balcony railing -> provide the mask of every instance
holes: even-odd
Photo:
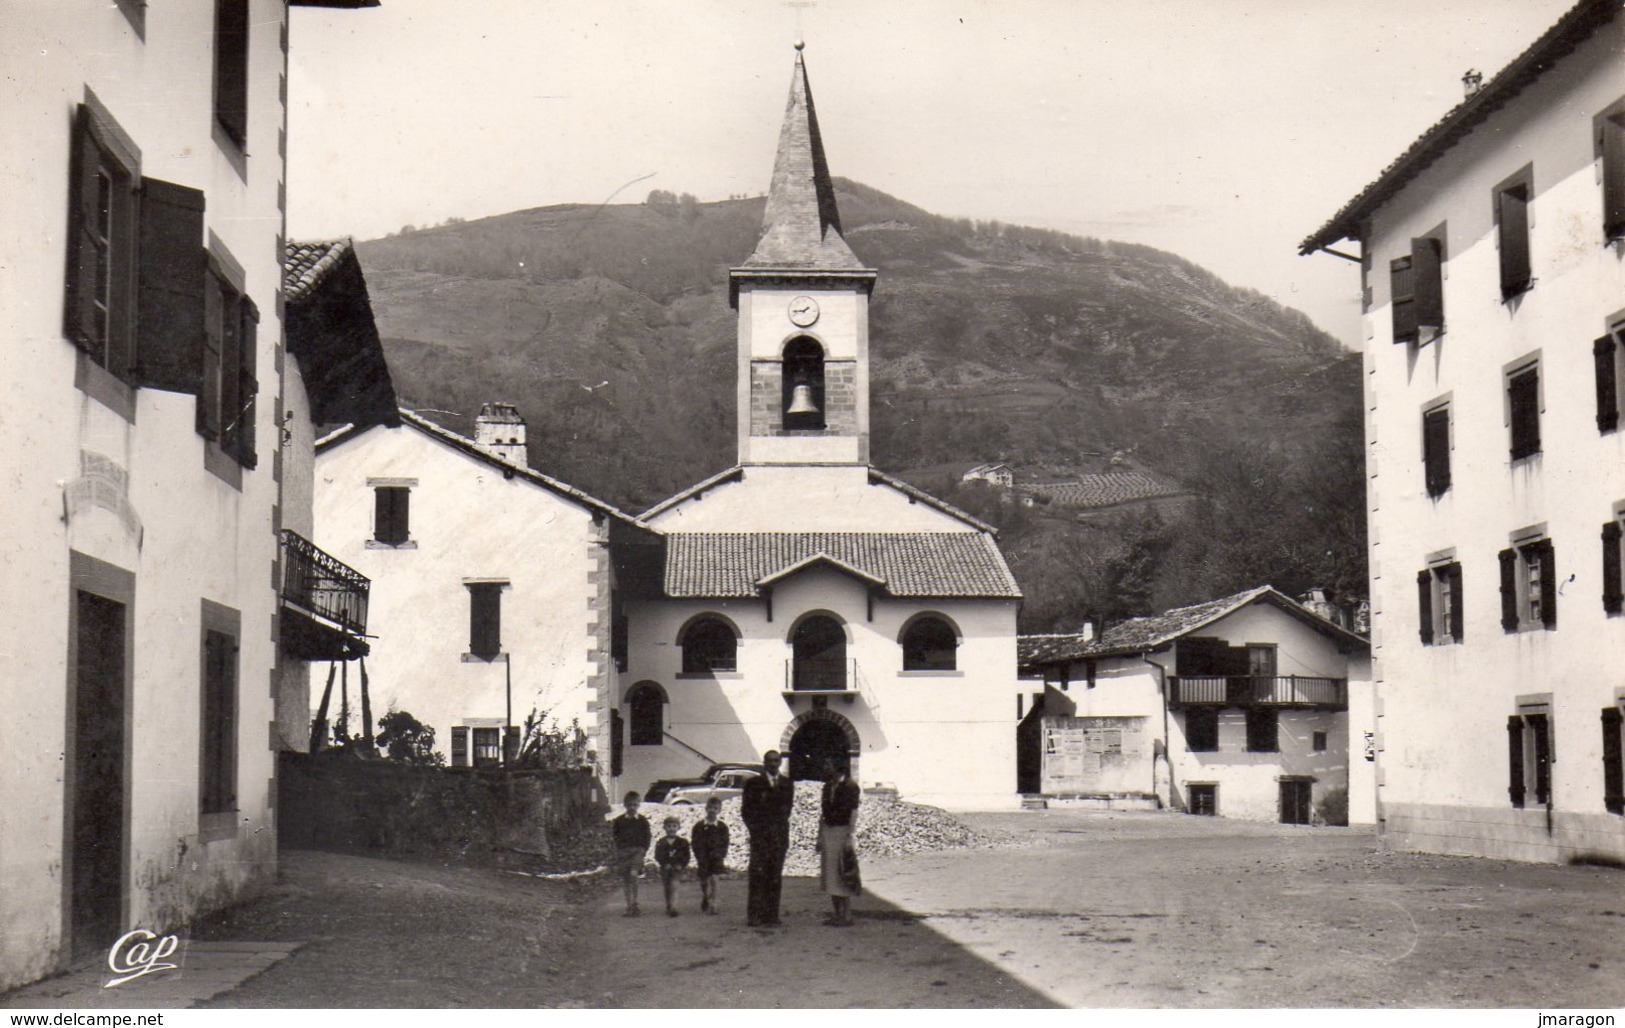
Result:
[[[1174,705],[1218,705],[1347,708],[1347,680],[1339,678],[1287,675],[1283,676],[1173,676],[1169,677],[1170,703]]]
[[[843,658],[800,658],[785,661],[785,695],[801,694],[853,696],[859,691],[860,678],[855,660]]]
[[[361,635],[365,633],[370,582],[368,578],[326,553],[291,529],[282,531],[282,580],[280,594],[283,601],[332,622],[350,634]]]

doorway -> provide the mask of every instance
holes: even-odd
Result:
[[[67,819],[71,852],[70,930],[74,957],[103,950],[119,936],[123,922],[124,894],[123,855],[124,851],[125,755],[126,605],[83,590],[75,592],[75,651],[72,778],[68,796],[71,808]]]
[[[823,780],[825,759],[832,759],[843,765],[850,765],[852,748],[845,731],[831,719],[811,719],[799,726],[792,736],[789,747],[789,776],[794,780]]]
[[[1294,824],[1307,825],[1311,823],[1311,781],[1307,779],[1282,779],[1280,783],[1280,822],[1284,824]]]

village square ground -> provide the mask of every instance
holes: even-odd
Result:
[[[869,860],[855,928],[824,928],[827,902],[812,879],[787,879],[782,930],[746,929],[743,875],[724,883],[722,916],[704,917],[689,883],[680,918],[659,917],[659,895],[646,892],[643,918],[621,918],[618,892],[600,879],[548,881],[503,870],[295,850],[284,851],[280,882],[270,894],[211,923],[199,937],[245,944],[298,943],[290,956],[200,1005],[217,1008],[338,1007],[856,1007],[860,1008],[1067,1007],[1527,1007],[1556,1012],[1625,1006],[1625,871],[1384,852],[1369,831],[1257,824],[1168,814],[1056,811],[968,815],[976,827],[1012,834],[1022,845]],[[6,1006],[73,1006],[63,978],[4,996]],[[130,1008],[145,1005],[139,987],[118,997]]]

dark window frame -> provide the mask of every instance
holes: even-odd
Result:
[[[258,391],[257,368],[257,327],[260,316],[257,306],[245,291],[243,272],[220,242],[211,232],[204,297],[204,347],[201,364],[201,379],[196,401],[196,431],[238,465],[249,470],[257,466],[256,429]]]
[[[1601,189],[1603,238],[1606,246],[1625,240],[1625,98],[1621,98],[1594,118],[1594,158],[1600,162],[1599,174]]]
[[[375,485],[373,541],[385,546],[398,547],[411,541],[410,526],[410,496],[412,487],[404,485]]]
[[[684,674],[707,675],[720,672],[729,673],[738,671],[739,633],[729,620],[717,614],[706,614],[695,618],[684,627],[681,638],[681,669]]]
[[[1492,216],[1497,242],[1500,294],[1503,302],[1510,301],[1526,292],[1534,286],[1532,258],[1532,220],[1530,210],[1534,198],[1532,165],[1527,165],[1496,185],[1492,191]]]
[[[200,640],[198,806],[200,817],[234,814],[239,808],[238,785],[238,729],[241,712],[240,614],[230,608],[204,601],[202,608],[202,632]]]
[[[138,298],[141,163],[139,150],[90,91],[75,113],[69,174],[63,335],[92,362],[132,387]]]
[[[1443,403],[1424,411],[1422,417],[1422,431],[1424,478],[1427,494],[1432,498],[1439,498],[1449,491],[1451,484],[1451,452],[1452,446],[1451,417],[1451,404]]]
[[[799,335],[785,343],[781,359],[781,424],[785,431],[821,431],[827,428],[827,414],[825,384],[826,350],[818,340],[808,335]],[[816,410],[808,413],[790,414],[795,389],[800,383],[809,386],[811,400]]]
[[[899,634],[903,671],[958,671],[957,652],[960,642],[959,634],[953,623],[943,615],[935,613],[922,613],[910,618]],[[1093,671],[1091,667],[1087,672],[1090,687],[1093,687]]]
[[[1610,814],[1625,815],[1625,726],[1625,717],[1617,704],[1602,708],[1601,715],[1604,807]]]
[[[503,767],[504,728],[492,726],[470,726],[469,753],[472,767],[477,768]]]
[[[1279,712],[1276,708],[1261,706],[1250,706],[1245,708],[1247,737],[1246,744],[1246,751],[1252,753],[1279,753]]]
[[[1505,374],[1505,388],[1508,406],[1509,446],[1510,458],[1514,463],[1542,453],[1541,428],[1542,403],[1540,365],[1539,360],[1523,364]]]
[[[1502,627],[1507,634],[1538,629],[1553,630],[1557,627],[1557,573],[1554,544],[1548,536],[1541,535],[1522,539],[1498,555],[1501,571]]]
[[[1191,706],[1184,711],[1186,746],[1187,752],[1198,752],[1209,753],[1220,752],[1220,709],[1216,706]]]
[[[1444,242],[1442,228],[1433,233],[1411,238],[1411,252],[1390,261],[1390,301],[1393,342],[1424,345],[1442,336],[1445,329],[1443,297]]]
[[[1462,566],[1458,561],[1452,560],[1434,563],[1418,573],[1419,635],[1423,646],[1458,644],[1464,641],[1464,587]]]
[[[223,135],[241,152],[246,152],[249,108],[250,0],[216,0],[213,36],[213,101],[214,121]]]
[[[664,744],[664,711],[669,699],[658,684],[651,682],[639,682],[628,691],[625,705],[628,711],[625,721],[628,731],[627,744],[633,746],[660,746]]]
[[[464,583],[469,595],[469,647],[468,654],[471,658],[489,662],[503,656],[501,625],[502,592],[510,585],[505,581],[470,581]]]
[[[1625,361],[1619,352],[1625,339],[1625,324],[1613,325],[1608,332],[1593,342],[1593,355],[1596,402],[1596,422],[1600,435],[1617,431],[1620,423],[1620,399],[1625,390],[1621,372],[1625,369]]]
[[[1625,611],[1625,527],[1619,514],[1604,523],[1600,532],[1602,589],[1601,598],[1605,614],[1611,616],[1619,615]]]

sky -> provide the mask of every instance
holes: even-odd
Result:
[[[380,8],[355,11],[292,8],[290,37],[288,220],[290,238],[376,237],[401,229],[561,203],[641,202],[653,188],[714,200],[765,192],[799,37],[831,170],[940,215],[1036,226],[1166,249],[1301,311],[1350,347],[1359,345],[1358,268],[1333,256],[1298,257],[1296,248],[1462,97],[1462,75],[1472,67],[1492,76],[1561,16],[1573,0],[640,0],[383,0]]]

